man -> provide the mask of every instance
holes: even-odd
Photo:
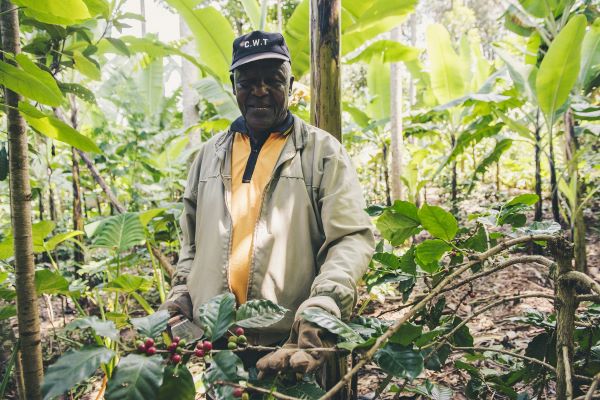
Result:
[[[289,51],[281,34],[255,31],[235,39],[230,71],[233,90],[242,116],[232,123],[228,131],[217,135],[203,145],[191,168],[183,198],[184,210],[181,219],[183,237],[180,257],[169,298],[162,308],[197,322],[199,306],[218,294],[231,290],[239,305],[251,299],[268,299],[290,310],[283,320],[273,326],[247,332],[251,344],[274,345],[288,338],[284,348],[259,360],[257,367],[264,371],[274,371],[289,367],[302,372],[313,371],[321,365],[322,358],[301,349],[323,346],[324,331],[302,319],[303,310],[314,306],[342,318],[348,319],[357,299],[356,282],[366,270],[373,251],[374,242],[370,220],[364,211],[365,204],[356,174],[344,149],[333,136],[294,117],[287,108],[293,84]]]

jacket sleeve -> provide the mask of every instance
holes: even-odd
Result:
[[[188,291],[186,284],[188,275],[194,259],[196,251],[195,239],[196,233],[196,206],[198,191],[198,185],[203,152],[201,149],[191,166],[188,175],[186,186],[183,197],[183,211],[180,218],[180,225],[182,232],[182,238],[181,247],[175,273],[172,279],[172,288],[167,297],[167,300],[173,300],[180,296]]]
[[[374,236],[370,218],[365,211],[365,202],[357,175],[349,157],[341,145],[335,147],[334,151],[322,159],[322,173],[318,194],[318,204],[325,240],[318,252],[317,259],[318,273],[311,287],[311,297],[301,304],[296,314],[297,318],[307,307],[319,307],[343,319],[349,319],[357,300],[357,282],[366,271],[374,250]]]

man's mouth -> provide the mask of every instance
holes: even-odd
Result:
[[[266,110],[271,109],[271,106],[265,105],[250,105],[247,107],[252,108],[258,110]]]

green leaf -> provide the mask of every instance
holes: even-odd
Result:
[[[33,71],[35,67],[38,72],[32,73],[18,68],[0,60],[0,83],[9,89],[30,99],[50,106],[57,107],[61,105],[65,100],[56,83],[50,74],[33,65],[34,68],[29,68],[29,71]],[[30,65],[24,60],[28,58],[24,54],[21,60],[25,66]]]
[[[415,246],[413,244],[400,259],[400,263],[399,268],[404,272],[412,275],[416,275],[415,251]]]
[[[199,57],[199,61],[207,66],[220,80],[223,84],[229,82],[229,69],[231,58],[231,46],[235,38],[235,35],[228,19],[225,18],[221,12],[211,6],[200,8],[196,7],[197,0],[167,0],[167,3],[174,7],[184,19],[194,36],[198,50]]]
[[[390,117],[390,101],[391,97],[390,86],[390,65],[383,63],[383,54],[374,54],[369,63],[367,70],[367,87],[372,98],[367,106],[367,113],[378,122],[386,119]]]
[[[163,382],[159,389],[158,400],[171,400],[175,399],[180,400],[195,400],[196,391],[193,377],[186,365],[179,365],[175,367],[171,365],[167,365],[164,370]]]
[[[42,387],[43,399],[48,400],[57,396],[61,395],[89,377],[99,368],[101,364],[106,364],[114,357],[115,353],[111,350],[104,347],[85,347],[79,350],[70,350],[59,358],[54,364],[50,365],[45,373],[44,381]]]
[[[587,32],[582,44],[581,57],[581,66],[578,79],[578,85],[587,91],[594,76],[600,73],[600,18],[596,18],[594,23]]]
[[[47,1],[31,0],[14,0],[13,3],[18,6],[26,8],[25,13],[39,21],[49,24],[66,25],[72,25],[83,21],[92,17],[86,3],[82,0]]]
[[[65,93],[71,93],[83,100],[91,104],[96,104],[96,99],[94,94],[91,90],[84,86],[80,84],[74,83],[69,83],[59,82],[58,84],[61,91]]]
[[[416,246],[416,250],[415,252],[417,260],[421,262],[418,264],[422,266],[420,267],[428,266],[432,264],[436,266],[435,270],[438,269],[437,265],[442,256],[448,251],[452,249],[452,247],[443,241],[439,239],[435,239],[433,240],[426,240],[418,245]]]
[[[540,108],[544,113],[549,124],[553,126],[556,111],[565,103],[580,71],[581,48],[586,26],[586,17],[580,14],[573,17],[554,39],[540,65],[536,80],[536,89]]]
[[[69,282],[59,273],[44,269],[45,270],[41,270],[35,271],[35,282],[36,292],[38,295],[45,294],[56,294],[65,293],[69,291]]]
[[[396,377],[414,379],[421,373],[424,367],[423,362],[423,358],[420,352],[414,350],[410,347],[405,347],[393,343],[389,343],[377,352],[374,357],[375,362],[383,369],[383,371]]]
[[[135,246],[143,243],[145,239],[144,231],[137,213],[124,213],[103,219],[101,223],[93,233],[93,245],[96,247],[109,248],[119,253],[130,249]]]
[[[29,125],[38,132],[50,138],[66,143],[83,151],[90,152],[101,153],[101,151],[95,143],[89,138],[83,135],[64,122],[52,116],[42,112],[29,104],[24,102],[19,102],[19,110]]]
[[[467,325],[464,325],[456,331],[452,336],[451,340],[455,346],[459,346],[472,347],[474,342],[474,340],[471,334]],[[458,317],[454,317],[452,325],[452,330],[462,322],[462,319]]]
[[[289,310],[286,309],[276,304],[269,300],[250,300],[239,307],[236,313],[236,319],[235,324],[241,327],[248,328],[259,328],[272,325],[281,320]]]
[[[483,174],[492,164],[498,162],[501,156],[512,146],[513,140],[505,138],[500,140],[496,142],[494,149],[483,158],[477,166],[476,170],[474,171],[468,191],[471,191],[478,176]]]
[[[87,317],[79,318],[74,320],[68,324],[65,328],[68,332],[75,329],[81,329],[81,330],[89,328],[93,330],[97,335],[109,338],[116,341],[119,337],[119,331],[117,330],[113,321],[104,321],[100,320],[97,316],[89,316]]]
[[[400,261],[398,257],[394,254],[392,253],[375,253],[373,256],[373,260],[378,262],[385,266],[386,266],[392,269],[398,269],[400,266]]]
[[[254,30],[260,29],[260,25],[261,13],[259,5],[257,0],[241,0],[242,5],[251,23]]]
[[[44,248],[45,246],[46,251],[53,251],[57,246],[65,241],[70,239],[76,236],[82,235],[86,232],[76,230],[75,231],[71,231],[58,234],[54,236],[44,243]]]
[[[208,77],[199,80],[195,85],[201,97],[205,99],[213,104],[220,118],[232,121],[240,116],[240,112],[237,103],[230,90],[225,89],[222,83],[219,82],[212,77]]]
[[[235,297],[232,293],[228,292],[212,298],[208,302],[201,305],[199,311],[199,318],[202,326],[205,330],[207,336],[211,341],[215,341],[225,334],[230,326],[235,322]]]
[[[383,55],[383,63],[391,63],[403,61],[410,61],[416,59],[419,55],[421,51],[416,48],[404,45],[398,42],[390,40],[379,40],[372,43],[364,49],[357,55],[347,61],[348,64],[352,64],[358,62],[370,62],[370,61],[374,55]]]
[[[146,120],[156,124],[159,122],[161,108],[165,100],[164,91],[164,84],[163,80],[164,72],[164,61],[162,57],[157,57],[159,58],[153,59],[144,66],[139,77],[140,94],[143,98],[144,113],[146,114]]]
[[[523,194],[515,197],[506,203],[506,206],[511,206],[519,204],[521,204],[529,206],[533,205],[539,201],[539,196],[535,194]]]
[[[248,375],[244,368],[242,360],[237,355],[227,349],[226,351],[220,351],[213,356],[210,366],[206,371],[204,377],[204,382],[209,386],[213,386],[215,382],[220,381],[236,382],[248,379]],[[213,387],[220,399],[228,399],[233,398],[233,388],[226,385],[220,385]]]
[[[418,214],[416,206],[410,202],[402,201],[396,201],[393,206],[385,210],[377,220],[376,225],[377,229],[381,232],[382,236],[394,246],[398,246],[404,243],[410,237],[420,232],[422,228],[420,227],[421,223]]]
[[[369,116],[362,110],[349,104],[348,102],[343,102],[343,110],[349,113],[352,117],[356,124],[360,127],[364,129],[371,124],[371,120]],[[371,207],[378,207],[372,205]]]
[[[9,302],[16,298],[16,291],[12,289],[10,289],[6,287],[0,286],[0,299],[4,300],[8,302]]]
[[[0,321],[16,316],[16,306],[14,305],[6,305],[8,306],[0,307]]]
[[[479,225],[474,235],[467,239],[462,245],[462,247],[480,252],[484,252],[484,251],[488,250],[489,244],[489,240],[488,236],[487,231],[483,225]]]
[[[93,80],[101,80],[101,72],[98,66],[79,51],[73,51],[73,59],[75,68],[82,74],[87,77]]]
[[[163,373],[165,366],[162,361],[162,357],[158,355],[150,356],[135,354],[130,354],[121,359],[108,383],[105,398],[108,400],[151,400],[156,399],[161,385],[163,381]]]
[[[142,225],[142,226],[147,227],[148,224],[151,220],[159,215],[163,214],[167,209],[168,208],[155,208],[139,213],[139,218]]]
[[[333,315],[319,308],[313,307],[312,308],[308,308],[303,311],[302,315],[304,319],[330,331],[332,333],[337,335],[346,341],[358,343],[363,342],[362,337],[345,323]]]
[[[429,206],[428,204],[424,204],[418,212],[418,216],[423,227],[434,237],[447,241],[451,241],[455,236],[458,230],[458,225],[456,220],[452,214],[436,206]]]
[[[433,24],[428,27],[426,32],[427,46],[430,63],[430,72],[432,88],[434,94],[439,104],[444,104],[465,94],[465,85],[462,74],[460,60],[453,48],[452,43],[448,32],[441,24]]]
[[[114,48],[122,54],[128,57],[131,55],[127,46],[123,41],[117,38],[105,38]]]
[[[415,339],[421,335],[423,327],[409,322],[407,322],[402,325],[396,333],[394,333],[390,339],[390,342],[404,346],[407,346],[412,343]]]
[[[153,283],[152,279],[148,277],[140,276],[136,276],[129,274],[121,274],[116,278],[104,285],[103,289],[107,291],[121,292],[126,293],[132,293],[136,291],[140,291],[143,292],[148,290],[152,287]]]
[[[17,62],[25,72],[29,74],[36,80],[36,84],[41,84],[42,88],[37,89],[46,91],[60,103],[64,102],[65,99],[60,90],[56,80],[54,78],[50,73],[40,68],[31,60],[26,55],[22,54],[17,54],[15,58]],[[55,104],[47,104],[51,106]]]

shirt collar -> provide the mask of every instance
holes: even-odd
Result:
[[[286,117],[280,124],[270,129],[270,133],[279,133],[284,136],[288,134],[293,129],[294,121],[293,114],[288,110]],[[231,125],[230,130],[234,132],[239,132],[244,134],[249,135],[249,131],[246,125],[246,122],[243,116],[239,116]]]

